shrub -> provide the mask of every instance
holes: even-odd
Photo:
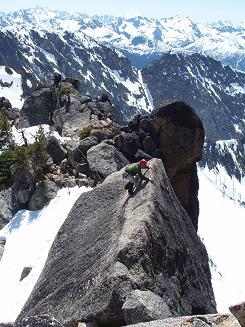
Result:
[[[88,127],[84,127],[80,129],[79,135],[80,139],[83,139],[89,136],[90,133],[93,128],[92,126],[86,126]]]
[[[20,172],[28,167],[30,167],[33,172],[35,181],[37,182],[43,179],[45,174],[46,164],[48,156],[46,150],[46,139],[43,128],[40,126],[39,130],[36,136],[36,141],[32,144],[25,146],[17,147],[12,150],[4,151],[0,156],[0,189],[8,187],[12,184],[16,175]]]
[[[62,98],[63,96],[70,95],[70,94],[72,90],[72,86],[68,85],[64,85],[62,83],[59,89],[58,94],[59,98]]]

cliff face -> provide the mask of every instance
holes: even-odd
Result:
[[[204,139],[204,128],[200,119],[191,108],[191,107],[182,102],[170,102],[156,108],[152,113],[154,130],[158,135],[160,147],[165,154],[164,163],[167,174],[170,180],[175,193],[190,217],[197,231],[198,226],[199,207],[198,196],[198,192],[199,186],[197,174],[196,163],[201,159]]]
[[[153,159],[150,164],[151,168],[147,175],[152,181],[139,185],[134,196],[130,198],[124,188],[126,183],[122,178],[122,171],[112,174],[99,186],[92,191],[82,195],[75,204],[68,217],[58,233],[51,249],[44,269],[30,297],[19,316],[18,321],[29,316],[47,314],[70,326],[79,321],[96,321],[99,326],[122,326],[125,322],[122,307],[127,296],[134,290],[149,290],[161,296],[173,316],[193,314],[210,313],[215,311],[215,303],[211,283],[207,252],[196,233],[191,221],[174,193],[162,163],[159,159]]]

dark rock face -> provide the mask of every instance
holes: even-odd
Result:
[[[48,88],[44,88],[34,92],[26,99],[20,112],[19,124],[18,127],[21,128],[43,124],[50,124],[50,114],[53,110],[53,104],[52,91]]]
[[[100,142],[107,139],[111,139],[113,137],[113,133],[108,129],[95,129],[91,131],[90,136],[95,137],[96,137],[99,142]]]
[[[127,159],[113,146],[105,143],[101,143],[89,149],[87,153],[87,158],[89,165],[90,172],[91,171],[97,173],[104,178],[117,171],[121,169],[129,163]]]
[[[0,97],[0,109],[4,108],[7,109],[11,109],[12,107],[12,106],[9,100],[4,97]]]
[[[132,324],[144,321],[144,322],[149,321],[168,318],[172,316],[170,311],[168,307],[162,298],[150,291],[143,291],[135,290],[127,296],[126,300],[122,308],[124,317],[127,324]]]
[[[204,145],[204,149],[202,159],[199,166],[203,167],[207,166],[209,170],[213,170],[217,169],[217,166],[220,165],[224,167],[231,178],[233,176],[241,182],[241,181],[245,174],[245,158],[244,154],[245,140],[245,133],[244,136],[237,139],[229,140],[224,142],[214,141],[207,140]],[[236,157],[236,160],[232,159]]]
[[[53,136],[49,138],[47,142],[46,149],[47,153],[51,156],[52,159],[55,164],[60,164],[62,160],[64,160],[67,154],[65,150],[61,145],[59,141]]]
[[[164,154],[164,162],[165,168],[174,190],[181,203],[191,218],[196,231],[198,225],[199,205],[197,196],[199,186],[196,167],[196,162],[201,159],[204,140],[204,129],[201,121],[191,108],[187,105],[181,102],[171,102],[155,109],[152,114],[152,125],[154,128],[154,132],[159,140],[159,145]]]
[[[144,139],[143,143],[143,147],[144,151],[150,154],[153,154],[156,149],[156,146],[153,141],[151,137],[152,136],[148,136]]]
[[[126,323],[121,310],[127,296],[134,290],[148,290],[160,296],[170,309],[172,315],[197,314],[211,312],[215,312],[215,303],[211,284],[207,253],[197,234],[189,218],[177,199],[172,188],[161,161],[153,159],[148,175],[152,182],[142,184],[133,198],[129,198],[124,187],[126,182],[122,178],[122,171],[112,174],[99,186],[90,192],[82,194],[72,209],[68,217],[58,233],[50,251],[45,267],[32,293],[17,320],[18,322],[25,318],[39,314],[50,314],[56,319],[71,326],[79,321],[97,322],[99,326],[120,326]]]
[[[20,172],[19,172],[15,178],[13,185],[8,189],[0,191],[0,229],[9,222],[17,211],[21,209],[25,208],[35,188],[35,177],[33,171],[30,167],[26,167]]]

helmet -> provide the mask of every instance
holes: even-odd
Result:
[[[141,168],[145,168],[147,165],[147,160],[143,159],[141,160],[140,160],[139,164],[140,162],[140,166]]]

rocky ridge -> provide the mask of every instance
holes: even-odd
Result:
[[[145,158],[157,157],[163,160],[170,180],[179,199],[191,218],[196,229],[199,209],[197,200],[198,182],[195,162],[200,161],[204,139],[204,130],[201,122],[190,107],[181,102],[171,103],[157,108],[150,117],[137,115],[125,127],[113,122],[114,108],[108,101],[100,102],[93,101],[91,97],[80,96],[79,92],[70,84],[69,107],[66,100],[67,94],[59,99],[59,105],[52,100],[52,90],[45,88],[32,94],[25,102],[20,113],[18,128],[24,128],[41,123],[50,125],[64,136],[75,138],[62,146],[52,138],[48,142],[47,147],[48,153],[55,167],[61,172],[75,175],[86,174],[92,177],[96,182],[106,177],[105,168],[110,173],[119,169],[123,164],[113,166],[105,165],[102,158],[106,157],[105,162],[109,159],[108,152],[113,157],[115,162],[121,162],[125,165],[128,161],[133,162]],[[103,141],[109,143],[108,145],[95,145]],[[68,83],[61,83],[61,89],[68,86]],[[167,112],[172,112],[171,116]],[[180,135],[185,135],[185,139]]]
[[[161,296],[173,316],[177,315],[214,312],[215,306],[211,285],[207,256],[204,246],[200,241],[191,222],[175,196],[163,167],[161,160],[153,159],[150,163],[151,168],[148,175],[151,181],[147,185],[141,184],[133,198],[129,198],[124,188],[125,182],[122,178],[122,171],[108,176],[104,182],[92,191],[81,196],[72,209],[66,221],[61,228],[54,242],[44,269],[30,297],[19,316],[18,321],[29,316],[48,313],[69,327],[80,321],[95,321],[100,326],[120,326],[125,324],[125,319],[122,308],[126,296],[135,289],[151,291]],[[115,203],[115,193],[117,198]]]

